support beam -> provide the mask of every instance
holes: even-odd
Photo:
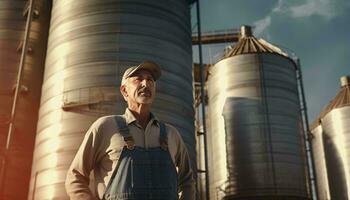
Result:
[[[202,33],[201,38],[201,44],[209,44],[224,43],[228,43],[237,42],[239,38],[240,34],[239,30],[237,29],[228,29],[230,30],[226,30],[214,31]],[[193,33],[192,38],[192,45],[198,45],[199,43],[198,37],[198,33]]]

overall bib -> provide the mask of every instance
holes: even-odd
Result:
[[[124,146],[117,164],[114,170],[103,197],[104,200],[174,200],[178,199],[177,188],[177,172],[167,148],[167,134],[164,123],[159,122],[160,128],[160,147],[149,148],[145,148],[134,146],[134,140],[130,134],[125,120],[123,117],[117,116],[115,119],[118,125],[120,133],[124,139],[126,145]]]

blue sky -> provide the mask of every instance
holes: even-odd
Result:
[[[302,70],[310,123],[314,120],[321,111],[337,93],[340,87],[339,78],[344,75],[350,75],[350,0],[200,0],[202,27],[203,32],[208,31],[238,28],[244,24],[251,25],[255,27],[253,31],[256,38],[262,38],[275,45],[287,48],[296,54],[301,59]],[[205,63],[213,63],[217,59],[225,46],[230,44],[217,44],[204,46]],[[195,5],[193,5],[192,12],[192,16],[193,32],[197,30],[195,26],[196,20]],[[198,60],[196,57],[197,48],[194,48],[194,61]]]

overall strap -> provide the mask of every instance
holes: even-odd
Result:
[[[165,124],[163,122],[159,122],[160,128],[160,133],[159,137],[160,143],[160,147],[164,150],[168,150],[168,142],[166,128]]]
[[[123,138],[126,144],[126,147],[130,150],[134,149],[134,141],[129,131],[128,125],[127,125],[125,117],[121,115],[118,115],[114,117],[114,119],[117,125],[119,133]],[[119,157],[119,159],[116,166],[113,171],[110,179],[106,187],[105,192],[103,195],[103,196],[102,200],[106,200],[106,192],[109,192],[112,183],[117,173],[117,171],[119,167],[121,159]],[[124,148],[121,153],[120,157],[122,157],[122,156],[124,152]]]
[[[126,120],[124,116],[117,116],[114,118],[116,123],[118,127],[119,132],[123,138],[126,144],[126,147],[130,150],[134,149],[134,142],[133,138],[130,133],[129,130],[128,126],[126,122]]]

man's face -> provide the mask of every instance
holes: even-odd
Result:
[[[127,79],[125,85],[120,87],[125,100],[130,104],[135,104],[133,103],[140,104],[149,104],[153,103],[153,102],[155,95],[156,84],[151,74],[146,70],[140,70],[136,72],[133,75]]]

